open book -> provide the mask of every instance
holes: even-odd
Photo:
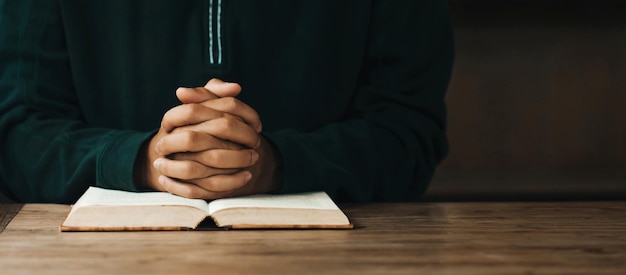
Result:
[[[194,229],[209,216],[218,227],[237,229],[268,228],[327,228],[348,229],[353,227],[346,216],[325,192],[320,192],[280,195],[257,195],[242,197],[220,199],[209,202],[199,199],[189,199],[162,192],[152,192],[138,193],[90,187],[73,206],[66,219],[60,227],[61,231],[123,231],[146,230],[177,230]]]

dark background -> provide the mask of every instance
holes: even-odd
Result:
[[[582,1],[448,0],[455,32],[457,56],[453,76],[448,94],[450,154],[441,166],[425,198],[429,200],[499,200],[626,199],[626,6],[625,1],[607,0]]]
[[[448,95],[450,154],[440,167],[424,200],[567,200],[626,199],[626,5],[618,0],[557,1],[553,0],[448,0],[455,32],[457,55],[454,72]]]

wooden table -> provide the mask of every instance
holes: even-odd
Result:
[[[356,226],[355,230],[306,230],[146,232],[60,233],[57,228],[70,208],[65,205],[43,204],[27,204],[0,235],[0,274],[135,274],[139,273],[162,274],[262,273],[281,274],[315,273],[434,274],[626,274],[626,202],[528,202],[408,203],[341,205]]]

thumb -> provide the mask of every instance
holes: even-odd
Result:
[[[212,78],[204,87],[193,88],[189,88],[181,87],[176,90],[176,95],[179,100],[184,104],[193,103],[198,103],[223,97],[236,97],[241,91],[241,87],[238,83],[233,83],[225,82],[216,78]]]
[[[241,87],[238,83],[226,82],[216,78],[214,78],[207,82],[207,84],[203,87],[212,93],[219,97],[236,97],[241,91]]]
[[[202,87],[196,88],[189,88],[181,87],[176,90],[176,95],[179,100],[184,104],[193,103],[200,103],[209,100],[220,98]]]

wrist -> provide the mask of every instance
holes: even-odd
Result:
[[[135,186],[137,190],[144,190],[148,188],[146,181],[147,168],[145,164],[148,158],[147,153],[150,141],[153,139],[145,140],[141,145],[136,157],[135,162],[133,168],[133,181]]]
[[[282,187],[283,181],[283,171],[282,158],[277,147],[262,135],[260,135],[261,139],[261,144],[257,150],[260,157],[258,162],[250,168],[252,175],[252,185],[254,190],[253,193],[270,193],[279,191]]]
[[[158,172],[155,176],[156,169],[153,168],[153,163],[159,155],[155,152],[154,147],[157,141],[158,134],[155,134],[149,139],[142,143],[135,161],[133,171],[133,178],[135,187],[139,190],[157,190],[157,189],[154,183],[157,183],[158,177]]]

